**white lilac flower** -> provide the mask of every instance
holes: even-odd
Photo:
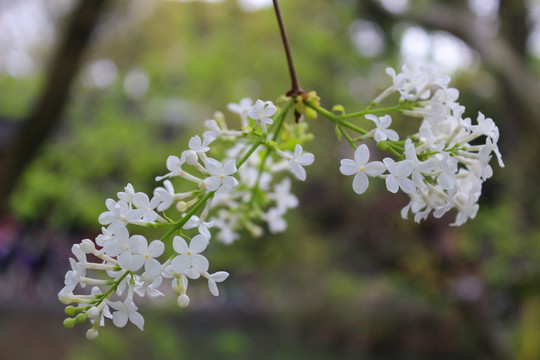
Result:
[[[198,154],[203,154],[209,151],[210,149],[209,145],[215,138],[209,135],[203,136],[203,140],[197,135],[193,137],[190,140],[188,145],[190,149],[191,150]]]
[[[264,132],[266,129],[266,125],[269,125],[273,123],[273,120],[271,118],[276,112],[277,110],[274,104],[270,101],[265,102],[261,100],[257,100],[254,106],[249,107],[247,112],[248,116],[256,121],[254,125],[253,129],[256,129],[260,123]]]
[[[124,302],[119,301],[113,302],[109,302],[110,307],[116,310],[113,314],[113,324],[118,327],[121,328],[127,324],[128,320],[135,325],[142,331],[144,327],[144,319],[141,314],[137,312],[138,308],[130,298],[126,298]]]
[[[405,156],[406,160],[411,160],[413,163],[413,169],[411,175],[412,180],[418,188],[426,188],[426,184],[424,182],[424,174],[428,174],[435,170],[438,164],[437,159],[432,157],[423,162],[419,161],[416,153],[416,149],[414,145],[410,139],[407,139],[405,143]]]
[[[416,192],[416,187],[414,182],[408,178],[411,174],[413,170],[414,163],[410,160],[404,160],[397,163],[391,158],[386,158],[382,160],[387,169],[389,173],[386,178],[386,185],[389,192],[396,193],[400,189],[406,193],[410,194]]]
[[[112,199],[107,199],[105,203],[108,211],[104,212],[99,216],[98,220],[100,224],[105,225],[109,225],[108,228],[109,231],[114,233],[119,229],[126,226],[127,223],[131,220],[137,220],[137,218],[130,219],[129,216],[131,210],[127,202],[122,200],[116,202]]]
[[[223,164],[216,160],[209,157],[205,162],[206,170],[212,175],[203,180],[205,184],[207,190],[211,191],[215,191],[222,186],[225,190],[229,191],[239,183],[234,177],[229,175],[236,173],[237,169],[236,170],[235,160],[228,160]]]
[[[165,188],[158,187],[154,190],[154,194],[158,196],[161,200],[160,204],[156,207],[158,211],[164,211],[168,209],[172,205],[175,200],[175,196],[174,189],[172,184],[168,179],[163,182]]]
[[[124,188],[124,192],[118,192],[117,195],[119,199],[129,203],[133,202],[133,197],[134,199],[135,192],[134,188],[132,184],[128,183],[126,187]]]
[[[135,285],[134,288],[134,292],[141,297],[147,296],[150,298],[154,298],[164,296],[162,292],[158,290],[163,280],[162,276],[153,277],[145,276],[144,274],[141,276],[134,276]]]
[[[369,185],[368,176],[374,177],[380,175],[385,172],[386,168],[382,162],[378,161],[368,162],[370,156],[369,149],[366,144],[361,144],[356,150],[354,154],[354,160],[346,159],[341,160],[340,172],[345,176],[355,175],[353,182],[353,189],[357,194],[361,194],[365,192]]]
[[[106,243],[103,249],[108,256],[117,257],[119,266],[123,269],[131,271],[138,271],[145,263],[145,256],[143,255],[146,251],[148,247],[147,240],[141,235],[134,235],[130,237],[128,231],[124,228],[115,235],[115,240]]]
[[[239,238],[239,234],[235,231],[238,226],[238,215],[224,211],[220,211],[217,218],[212,219],[214,226],[220,230],[216,237],[217,240],[227,245],[229,245]]]
[[[177,157],[177,156],[172,155],[168,157],[166,162],[166,166],[169,171],[170,172],[163,176],[156,177],[155,181],[160,181],[165,179],[168,178],[178,176],[183,172],[182,167],[184,160]]]
[[[76,285],[80,283],[82,278],[86,276],[86,268],[85,264],[80,262],[76,262],[73,258],[69,258],[71,269],[65,274],[64,287],[59,293],[59,297],[61,296],[65,296],[71,293],[75,289]],[[82,282],[81,285],[83,287],[85,286]]]
[[[294,153],[288,162],[289,169],[294,176],[298,179],[304,181],[306,178],[306,172],[303,166],[307,166],[311,165],[314,161],[314,155],[307,152],[303,154],[303,149],[301,145],[297,144],[295,147]]]
[[[298,198],[294,194],[290,193],[291,187],[291,182],[289,178],[284,178],[280,183],[275,185],[273,193],[268,194],[269,199],[271,199],[275,201],[278,209],[282,209],[285,210],[290,208],[294,208],[298,206]]]
[[[287,227],[287,224],[283,216],[285,213],[285,209],[274,208],[270,208],[267,212],[262,214],[261,219],[266,221],[268,225],[269,231],[273,234],[285,231]]]
[[[186,223],[182,228],[187,229],[198,228],[199,233],[209,239],[210,237],[210,233],[209,228],[213,227],[213,223],[211,221],[209,222],[205,222],[204,219],[200,219],[197,215],[193,215]]]
[[[456,180],[455,175],[458,170],[458,161],[447,153],[443,152],[436,156],[439,160],[438,170],[440,170],[440,174],[437,178],[437,182],[439,186],[443,189],[447,190],[452,189],[455,185]]]
[[[209,274],[207,273],[203,274],[208,280],[208,286],[210,291],[212,295],[217,296],[219,296],[219,291],[217,285],[217,283],[225,281],[228,277],[229,275],[230,274],[224,271],[220,271],[213,274]]]
[[[161,272],[161,264],[156,258],[162,255],[164,251],[164,243],[159,240],[153,240],[149,245],[144,237],[137,238],[139,243],[137,248],[133,249],[134,254],[142,255],[144,259],[144,266],[145,272],[149,277],[154,278],[158,276]]]
[[[208,270],[209,264],[208,260],[202,255],[199,254],[204,251],[208,244],[208,239],[202,235],[197,235],[191,240],[189,246],[182,236],[175,236],[173,239],[173,247],[178,255],[171,261],[171,266],[175,273],[180,274],[185,274],[191,267],[199,273],[204,273]]]
[[[374,122],[377,128],[374,131],[374,138],[376,142],[387,140],[395,141],[399,140],[399,136],[397,132],[388,128],[391,125],[392,121],[391,117],[389,115],[385,115],[381,117],[378,117],[372,114],[366,114],[365,118]]]
[[[161,198],[158,196],[153,196],[151,200],[149,198],[147,194],[140,192],[133,194],[132,204],[137,208],[131,211],[129,215],[133,218],[141,219],[144,223],[151,223],[155,221],[160,216],[153,210],[161,203]]]
[[[250,108],[253,104],[253,100],[251,98],[245,97],[247,98],[242,98],[238,104],[234,103],[230,103],[226,106],[230,111],[239,115],[240,115],[241,119],[241,126],[243,127],[248,126],[247,112],[248,112]]]

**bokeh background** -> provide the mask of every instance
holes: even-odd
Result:
[[[149,193],[155,187],[154,176],[163,174],[166,156],[182,152],[188,140],[217,109],[226,112],[226,105],[243,97],[276,99],[289,89],[288,71],[271,3],[263,0],[183,1],[143,0],[4,0],[0,2],[0,304],[0,354],[2,359],[511,359],[540,360],[540,169],[540,83],[540,0],[297,0],[281,2],[300,81],[304,90],[316,90],[327,108],[339,103],[351,111],[361,109],[391,82],[384,68],[430,63],[452,77],[468,116],[475,118],[478,110],[493,118],[501,130],[500,147],[507,165],[485,183],[478,216],[459,229],[448,226],[453,216],[417,223],[400,219],[399,211],[407,202],[406,196],[389,194],[381,182],[373,181],[369,191],[361,197],[353,193],[350,179],[339,174],[339,161],[353,152],[335,138],[332,124],[322,119],[308,121],[317,138],[305,148],[316,155],[316,165],[309,168],[307,182],[293,185],[302,205],[288,215],[289,229],[283,234],[253,238],[247,232],[231,247],[214,243],[208,253],[215,268],[231,272],[218,298],[211,297],[204,284],[190,285],[192,305],[181,311],[172,298],[141,305],[146,324],[144,333],[130,325],[121,330],[108,323],[94,343],[85,339],[86,326],[63,329],[63,306],[55,299],[67,270],[71,244],[100,233],[97,217],[105,208],[103,202],[129,183]]]

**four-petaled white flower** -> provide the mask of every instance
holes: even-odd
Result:
[[[141,314],[137,312],[138,308],[130,298],[128,298],[123,302],[119,301],[113,302],[109,302],[110,307],[116,310],[113,314],[113,324],[118,327],[121,328],[127,324],[128,320],[137,326],[142,331],[144,327],[144,319]]]
[[[386,168],[382,162],[378,161],[368,162],[370,154],[367,145],[363,144],[356,149],[354,156],[354,160],[346,159],[341,160],[340,172],[345,176],[355,175],[353,182],[353,189],[357,194],[361,194],[365,192],[369,185],[368,175],[373,177],[378,176],[385,172]]]
[[[301,145],[297,144],[293,155],[291,159],[289,160],[288,165],[291,172],[294,176],[300,180],[304,181],[306,178],[306,172],[303,166],[307,166],[311,165],[314,161],[314,155],[311,153],[307,153],[301,154],[303,153],[303,149]]]
[[[251,106],[247,111],[248,116],[256,121],[253,128],[256,129],[260,123],[263,130],[267,130],[265,126],[273,123],[273,120],[271,118],[276,112],[277,110],[274,104],[270,101],[265,102],[261,100],[257,100],[255,105]]]
[[[252,107],[254,101],[250,98],[246,97],[247,98],[242,98],[238,104],[234,103],[228,103],[227,108],[232,112],[239,114],[241,118],[241,122],[243,127],[248,125],[247,118],[247,114],[248,110]]]
[[[199,233],[205,236],[206,238],[210,238],[210,233],[209,228],[213,227],[213,222],[205,222],[204,219],[200,219],[197,215],[193,215],[186,223],[182,228],[187,229],[198,228]]]
[[[171,261],[171,267],[176,274],[184,274],[192,267],[198,274],[207,272],[209,265],[208,259],[199,253],[204,251],[208,244],[208,239],[202,235],[197,235],[191,240],[189,246],[183,237],[177,236],[173,237],[173,248],[179,254]]]
[[[207,158],[205,164],[206,169],[211,175],[204,180],[205,185],[207,190],[211,191],[215,191],[221,187],[222,185],[225,190],[229,191],[239,183],[234,177],[229,176],[237,172],[235,160],[228,160],[223,164],[216,160],[211,158]]]
[[[381,117],[378,117],[372,114],[366,114],[365,118],[374,122],[377,128],[374,131],[374,139],[378,142],[385,140],[389,140],[396,141],[400,138],[397,132],[388,128],[391,124],[392,120],[389,115],[385,115]]]
[[[216,138],[210,135],[203,136],[203,140],[197,135],[193,137],[190,140],[188,145],[190,149],[194,151],[198,154],[202,154],[207,152],[211,149],[208,145]]]
[[[414,164],[412,160],[404,160],[397,163],[391,158],[386,158],[382,160],[389,172],[386,178],[386,185],[389,192],[395,193],[401,188],[405,193],[412,194],[416,192],[416,186],[414,182],[408,178],[411,174],[414,168]]]

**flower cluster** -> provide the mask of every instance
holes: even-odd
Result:
[[[86,334],[89,339],[97,338],[99,327],[105,325],[105,318],[110,318],[115,326],[122,327],[130,322],[143,329],[144,319],[138,311],[137,298],[165,296],[161,284],[168,281],[180,307],[186,307],[190,301],[187,291],[189,281],[206,278],[211,295],[219,296],[217,283],[225,281],[229,275],[226,271],[210,272],[210,263],[203,254],[212,239],[229,244],[240,238],[242,228],[252,236],[260,236],[263,232],[262,222],[273,234],[287,228],[285,213],[298,205],[298,199],[291,192],[290,175],[302,181],[306,179],[306,167],[314,162],[313,154],[304,152],[302,144],[311,138],[305,122],[285,122],[288,116],[321,114],[336,124],[336,135],[345,138],[355,150],[353,158],[341,160],[340,172],[353,177],[353,190],[360,195],[368,189],[370,176],[385,179],[387,190],[395,194],[400,190],[409,195],[411,200],[402,210],[403,218],[412,212],[416,221],[427,218],[429,214],[439,217],[454,208],[458,209],[454,225],[460,225],[476,215],[483,182],[494,174],[489,162],[494,154],[504,167],[497,145],[499,132],[493,121],[480,113],[474,124],[470,118],[463,118],[465,108],[457,102],[459,91],[448,87],[450,78],[438,75],[432,68],[421,68],[417,73],[405,68],[398,75],[391,69],[386,70],[394,82],[364,111],[338,115],[321,107],[315,93],[305,93],[293,98],[285,97],[280,109],[270,101],[243,99],[237,104],[229,104],[228,109],[240,117],[241,130],[230,130],[222,113],[216,113],[213,119],[205,121],[206,132],[191,138],[185,152],[167,157],[165,174],[155,179],[163,184],[155,188],[151,197],[135,190],[130,183],[117,196],[119,200],[107,199],[107,210],[98,217],[103,232],[93,240],[86,239],[72,247],[71,269],[65,275],[65,286],[58,295],[63,304],[78,304],[67,308],[64,326],[71,327],[88,319],[93,324]],[[386,113],[390,108],[375,108],[378,104],[393,93],[400,93],[399,104],[391,109],[405,115],[421,119],[419,130],[402,140],[397,132],[391,128],[393,118]],[[370,148],[365,143],[357,144],[371,139],[382,149],[393,154],[380,161],[370,161]],[[168,229],[164,235],[151,241],[136,231],[137,226]],[[360,118],[376,126],[368,131],[351,122],[351,118]],[[73,294],[74,290],[91,286],[90,294]],[[169,218],[175,212],[177,220]]]
[[[151,197],[128,184],[122,192],[117,192],[118,200],[106,199],[107,210],[98,217],[103,231],[94,240],[86,239],[72,247],[74,258],[70,258],[71,269],[66,274],[64,287],[58,295],[61,302],[79,306],[68,306],[65,313],[70,316],[63,324],[69,328],[88,319],[93,324],[86,334],[89,339],[97,338],[99,326],[103,326],[105,318],[110,318],[115,326],[122,327],[129,321],[143,330],[145,318],[138,312],[137,297],[155,298],[165,295],[160,288],[163,281],[170,282],[179,307],[186,307],[190,301],[187,291],[189,281],[203,278],[207,280],[210,293],[215,296],[219,295],[217,283],[224,281],[230,275],[224,271],[210,272],[209,260],[203,254],[213,236],[210,229],[215,228],[215,239],[228,244],[239,238],[239,229],[246,228],[253,235],[261,235],[263,231],[258,221],[266,222],[271,233],[286,230],[285,212],[298,205],[298,199],[290,193],[291,185],[290,178],[282,174],[289,172],[301,181],[306,179],[305,167],[314,161],[312,153],[305,153],[296,136],[293,143],[277,144],[285,127],[283,123],[293,102],[290,98],[278,114],[273,102],[257,100],[254,105],[250,99],[244,99],[238,104],[230,104],[229,108],[240,115],[243,130],[229,130],[222,113],[217,113],[214,119],[205,122],[207,131],[190,139],[187,149],[178,156],[172,154],[166,160],[167,173],[155,179],[164,183],[155,188]],[[150,241],[135,231],[137,226],[144,227],[170,228],[161,238]],[[176,192],[175,186],[179,183],[192,183],[192,191]],[[176,208],[180,215],[179,220],[171,220],[164,212]],[[90,294],[73,295],[78,286],[82,288],[91,286]],[[295,130],[304,140],[308,138],[304,125]]]
[[[475,124],[468,118],[463,118],[465,108],[457,102],[459,91],[448,87],[449,77],[438,75],[434,69],[427,67],[420,68],[418,72],[412,72],[404,65],[402,73],[397,74],[390,67],[386,72],[393,77],[393,84],[374,100],[372,107],[393,93],[400,92],[400,104],[394,109],[404,114],[422,119],[418,132],[401,141],[396,131],[389,129],[393,119],[388,114],[378,117],[371,113],[363,112],[365,118],[374,122],[377,127],[370,131],[361,131],[363,135],[355,140],[374,139],[381,148],[390,150],[398,161],[388,156],[381,161],[369,161],[370,153],[365,143],[356,148],[353,159],[342,159],[340,170],[343,175],[354,175],[353,188],[356,193],[361,194],[368,188],[368,177],[377,177],[385,179],[387,190],[395,194],[400,189],[412,199],[402,210],[402,217],[406,219],[409,212],[413,213],[415,221],[426,219],[430,213],[439,218],[454,207],[458,212],[453,225],[459,226],[475,216],[479,207],[477,202],[481,193],[482,183],[493,175],[493,171],[489,163],[494,154],[497,158],[500,166],[504,167],[498,147],[499,131],[493,120],[479,113]],[[351,144],[356,147],[353,138]]]

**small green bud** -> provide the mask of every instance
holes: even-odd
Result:
[[[387,150],[388,148],[388,143],[387,145],[386,141],[381,141],[377,143],[377,146],[382,150]]]
[[[72,306],[67,306],[64,311],[66,315],[71,316],[75,315],[78,312],[76,307]]]
[[[63,326],[66,328],[73,328],[75,324],[75,319],[73,318],[66,318],[63,322]]]
[[[339,105],[334,105],[331,111],[337,115],[343,115],[345,112],[345,110],[343,106],[338,104]]]
[[[77,315],[74,320],[75,320],[75,323],[80,324],[84,323],[86,321],[87,317],[86,313],[81,313]]]

